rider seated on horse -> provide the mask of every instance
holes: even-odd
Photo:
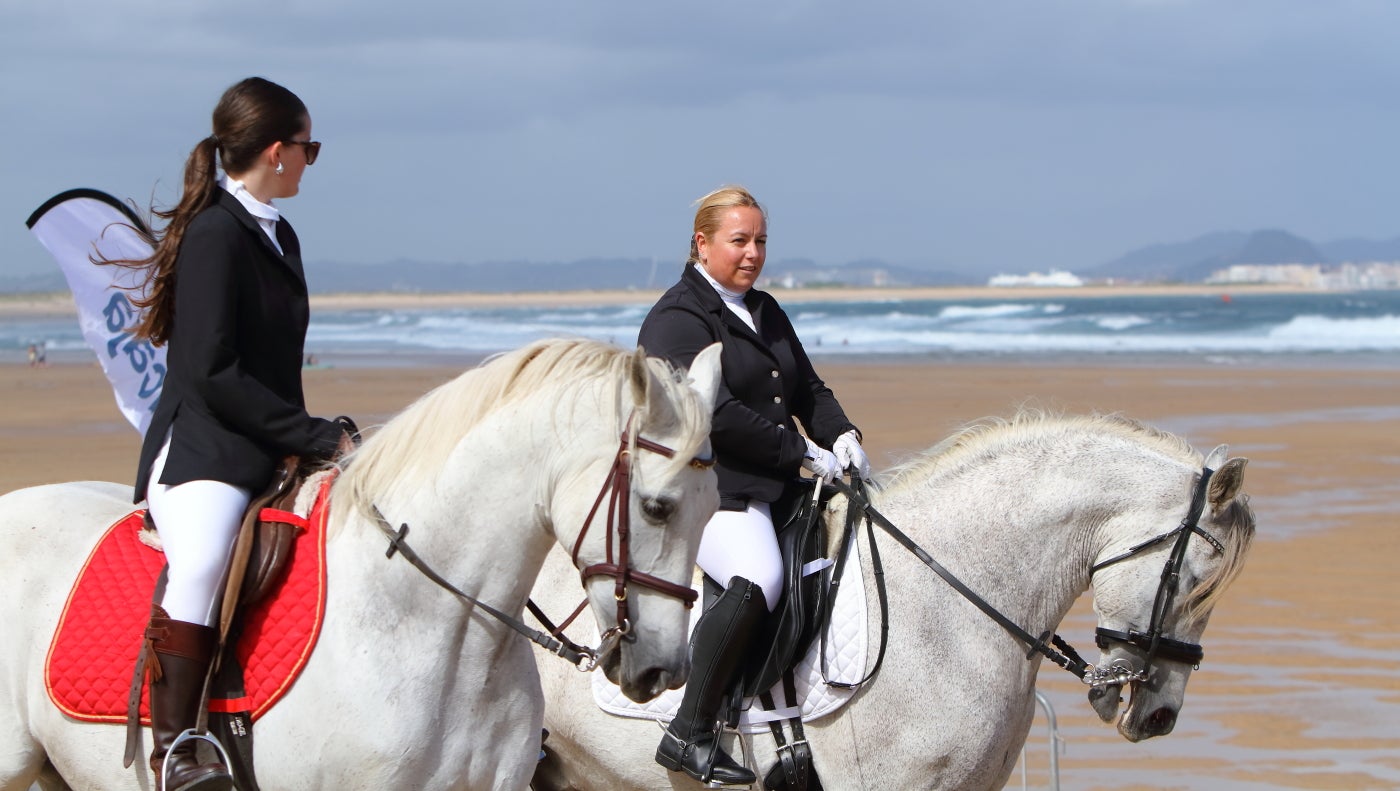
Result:
[[[649,353],[687,367],[698,352],[715,341],[722,344],[722,383],[713,418],[711,436],[722,504],[704,530],[697,561],[703,572],[725,590],[699,618],[692,635],[691,671],[683,699],[656,752],[656,762],[707,783],[751,784],[756,777],[719,748],[720,710],[745,663],[750,642],[782,595],[783,567],[773,520],[794,497],[794,482],[803,467],[828,482],[848,466],[867,476],[870,470],[856,427],[849,422],[835,397],[814,370],[786,314],[771,295],[754,288],[766,257],[766,211],[745,188],[729,185],[701,198],[695,215],[690,254],[679,282],[663,295],[643,322],[638,343]],[[795,419],[800,421],[814,441],[799,433]]]
[[[288,89],[260,78],[248,78],[227,89],[212,114],[213,133],[196,144],[185,165],[184,192],[175,210],[157,213],[168,221],[149,259],[105,262],[144,270],[142,294],[133,302],[145,311],[134,332],[156,344],[169,343],[168,368],[161,397],[142,446],[134,497],[146,500],[166,553],[167,581],[146,630],[153,744],[151,767],[163,791],[217,791],[233,787],[229,772],[221,763],[198,764],[193,741],[173,745],[184,730],[195,727],[218,637],[213,626],[234,539],[251,497],[267,485],[282,456],[291,455],[324,460],[350,444],[340,424],[308,415],[300,377],[309,310],[297,236],[271,201],[296,195],[304,170],[316,160],[320,144],[311,140],[311,120],[304,103]]]

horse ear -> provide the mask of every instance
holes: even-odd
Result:
[[[721,360],[722,344],[714,343],[702,350],[693,360],[689,370],[690,385],[701,399],[706,414],[713,411],[721,376]]]
[[[1244,469],[1248,462],[1248,458],[1236,457],[1227,462],[1212,476],[1209,486],[1209,500],[1213,511],[1217,511],[1234,499],[1239,493],[1243,485]]]
[[[1214,470],[1218,470],[1228,457],[1229,447],[1225,444],[1221,444],[1214,448],[1207,456],[1204,462],[1204,467]]]
[[[629,379],[633,400],[633,406],[642,407],[647,404],[650,390],[650,371],[647,364],[647,356],[645,350],[640,346],[633,352],[629,373]]]

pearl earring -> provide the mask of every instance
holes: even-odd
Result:
[[[282,163],[278,162],[276,166],[275,171],[276,175],[281,176],[284,172],[284,167]]]

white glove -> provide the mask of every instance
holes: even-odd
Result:
[[[857,433],[853,430],[840,436],[833,445],[833,451],[841,470],[847,470],[854,467],[854,475],[864,480],[869,480],[871,471],[867,456],[860,444]]]
[[[834,454],[818,446],[808,438],[807,443],[807,453],[802,463],[803,467],[822,480],[823,484],[830,484],[840,473],[841,469]]]

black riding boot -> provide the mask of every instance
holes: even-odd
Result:
[[[746,785],[755,782],[755,775],[720,749],[718,713],[743,662],[750,639],[767,617],[765,598],[760,586],[735,575],[719,599],[698,620],[691,639],[691,671],[681,705],[656,751],[656,762],[670,770],[684,772],[703,783],[715,782],[725,785]]]

